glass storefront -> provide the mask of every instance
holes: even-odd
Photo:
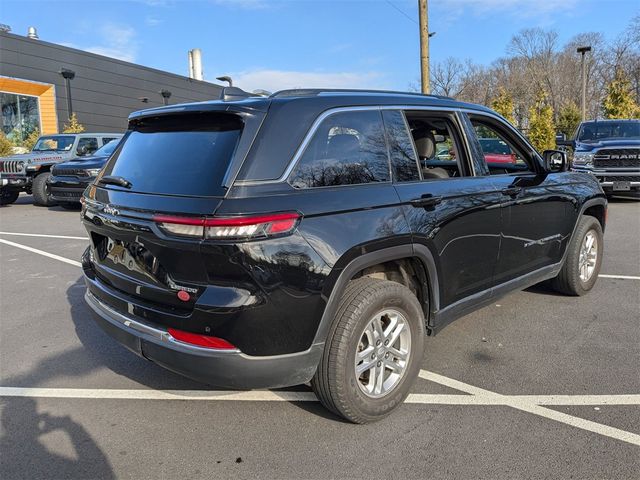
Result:
[[[15,142],[19,142],[25,139],[35,130],[40,131],[40,120],[39,103],[37,97],[11,93],[0,92],[1,118],[1,125],[2,131],[7,138]]]

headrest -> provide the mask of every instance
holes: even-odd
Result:
[[[435,157],[435,148],[436,144],[434,135],[429,130],[425,129],[420,129],[413,132],[417,153],[420,158],[424,158],[429,159]]]

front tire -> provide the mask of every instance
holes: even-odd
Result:
[[[3,188],[4,189],[0,189],[0,205],[6,205],[14,203],[18,199],[20,191],[16,190],[12,190]]]
[[[603,249],[603,233],[602,228],[598,220],[591,216],[583,216],[580,220],[574,236],[569,246],[565,262],[558,276],[551,281],[551,286],[557,291],[566,295],[581,296],[589,292],[596,283],[601,268]]]
[[[51,199],[47,183],[48,179],[52,176],[50,172],[45,172],[38,175],[33,179],[32,188],[32,192],[34,199],[34,204],[42,206],[51,206],[55,205],[55,201]]]
[[[425,321],[421,306],[415,295],[405,286],[395,282],[365,277],[349,282],[340,302],[336,316],[325,345],[324,353],[312,382],[312,387],[323,405],[328,409],[354,423],[367,423],[379,420],[388,415],[405,400],[418,373],[423,356],[425,332]]]

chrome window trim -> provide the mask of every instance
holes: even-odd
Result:
[[[447,112],[462,112],[490,116],[504,124],[511,129],[515,131],[515,129],[499,115],[484,111],[466,108],[438,106],[410,105],[372,105],[368,106],[360,106],[338,107],[329,109],[321,113],[314,121],[287,167],[281,176],[277,179],[259,180],[236,180],[232,186],[251,186],[283,183],[287,181],[296,166],[321,123],[330,116],[338,113],[358,111],[385,110],[417,110]],[[456,126],[460,131],[461,127],[458,117],[454,115],[456,118]],[[466,135],[462,132],[465,144],[468,140]],[[471,161],[471,167],[474,177],[476,173]],[[468,153],[468,144],[464,146]],[[525,141],[526,146],[530,146],[529,142]],[[519,133],[519,138],[523,138]],[[531,150],[535,153],[535,148]]]

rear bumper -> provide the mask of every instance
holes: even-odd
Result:
[[[306,351],[290,354],[258,357],[247,355],[237,350],[222,350],[203,348],[176,341],[167,331],[131,315],[125,315],[114,310],[88,291],[84,298],[93,311],[96,323],[108,334],[131,351],[167,369],[204,383],[226,388],[239,389],[274,388],[301,384],[309,381],[314,374],[322,354],[323,344],[316,344]]]

